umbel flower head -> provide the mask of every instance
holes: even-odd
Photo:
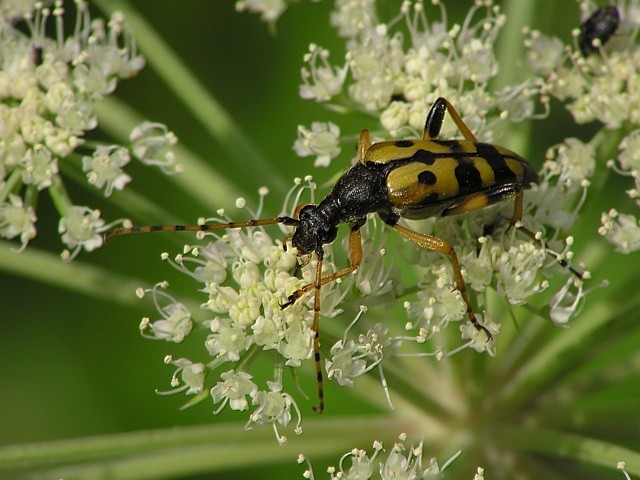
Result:
[[[606,22],[610,28],[617,24],[617,28],[602,39],[594,37],[592,48],[580,47],[585,28],[573,30],[574,43],[566,46],[557,38],[547,36],[537,31],[529,32],[530,37],[527,41],[529,63],[536,72],[547,77],[545,91],[564,102],[578,124],[596,121],[605,127],[585,144],[575,139],[566,139],[564,148],[570,156],[567,161],[577,173],[594,171],[595,158],[604,158],[606,166],[621,177],[630,177],[631,181],[625,193],[638,204],[640,153],[640,88],[640,50],[638,46],[638,37],[640,30],[640,2],[634,0],[627,2],[619,1],[605,8],[609,12],[615,12],[616,23]],[[638,224],[638,213],[621,213],[604,205],[599,233],[616,247],[616,251],[627,254],[639,250],[640,228]],[[583,23],[594,17],[603,21],[602,11],[593,1],[580,1],[580,7]]]
[[[175,137],[162,126],[146,122],[133,132],[130,146],[86,144],[83,139],[85,133],[96,128],[99,123],[93,105],[115,91],[118,81],[136,74],[144,67],[144,59],[138,54],[136,45],[121,13],[115,13],[107,23],[101,19],[91,19],[87,3],[80,0],[75,2],[75,28],[65,27],[64,19],[67,14],[62,1],[58,0],[50,6],[42,2],[26,2],[24,7],[18,8],[7,2],[0,11],[0,233],[3,238],[20,238],[21,251],[36,234],[38,198],[43,191],[49,193],[60,216],[59,230],[63,244],[68,248],[62,253],[65,259],[74,258],[82,249],[90,251],[102,246],[101,233],[113,227],[100,218],[100,211],[89,206],[75,205],[65,189],[63,173],[79,169],[79,162],[89,184],[110,196],[114,190],[122,190],[132,179],[124,170],[132,156],[147,164],[158,165],[166,171],[174,172],[173,158],[167,148],[175,143]]]
[[[295,432],[300,432],[299,394],[287,383],[285,372],[313,364],[313,294],[306,294],[287,308],[280,307],[292,293],[315,280],[316,259],[299,259],[286,241],[292,230],[284,228],[274,236],[267,227],[201,233],[199,243],[186,245],[182,252],[174,256],[165,253],[162,258],[197,282],[201,298],[201,312],[192,311],[169,293],[165,281],[143,292],[152,296],[157,310],[156,319],[145,318],[140,326],[144,336],[172,343],[199,341],[201,357],[168,362],[178,368],[171,380],[172,391],[185,391],[203,401],[208,392],[217,413],[226,408],[250,411],[247,428],[271,424],[280,443],[287,441],[282,431],[297,417]],[[545,78],[536,76],[494,92],[488,86],[500,70],[493,45],[506,18],[492,2],[476,2],[461,25],[447,25],[445,8],[435,1],[440,20],[431,21],[422,2],[403,2],[398,17],[382,24],[371,2],[337,2],[332,23],[346,40],[347,51],[343,65],[332,66],[330,52],[312,44],[302,72],[301,97],[328,103],[331,109],[347,112],[358,110],[377,116],[383,129],[375,134],[377,138],[415,138],[420,136],[430,104],[437,95],[452,96],[464,121],[482,141],[493,142],[494,132],[512,123],[544,117],[548,110],[547,98],[541,95]],[[397,257],[419,268],[417,285],[403,283],[386,251],[387,233],[382,223],[371,218],[363,229],[363,263],[353,275],[321,285],[322,342],[326,377],[351,388],[359,377],[375,369],[389,405],[393,406],[393,393],[386,382],[385,364],[405,356],[429,356],[441,360],[467,349],[494,356],[502,322],[485,310],[476,313],[492,339],[467,322],[467,307],[455,283],[450,258],[402,243]],[[476,302],[485,305],[487,290],[496,291],[511,306],[531,306],[537,296],[553,289],[536,309],[546,319],[565,326],[582,309],[585,293],[580,277],[563,265],[572,260],[572,239],[566,236],[583,204],[593,168],[568,161],[582,151],[577,141],[566,147],[552,148],[537,185],[525,193],[524,225],[545,241],[546,249],[508,224],[513,208],[512,201],[459,218],[429,219],[410,224],[412,229],[441,238],[455,246],[469,291]],[[329,123],[315,123],[311,128],[299,127],[295,151],[302,156],[316,156],[316,165],[325,165],[340,152],[340,129]],[[406,319],[368,325],[366,304],[399,298],[406,311]],[[281,212],[289,216],[307,198],[313,203],[315,186],[308,177],[306,185],[299,179],[286,198]],[[346,258],[341,249],[326,245],[322,276],[336,272]],[[258,378],[251,367],[259,359],[271,359],[274,374],[267,380]],[[201,223],[225,223],[244,220],[220,210],[216,218],[201,219]],[[261,218],[266,190],[261,190],[259,209],[245,213],[244,218]],[[341,315],[348,318],[341,331],[325,319]],[[444,124],[442,138],[461,136],[454,125]],[[246,208],[245,199],[238,199],[237,207]],[[449,341],[453,330],[458,332],[453,344]]]
[[[560,99],[582,120],[590,108],[603,108],[592,115],[608,129],[593,140],[570,137],[533,159],[540,180],[524,192],[523,224],[531,235],[511,223],[514,202],[506,202],[462,216],[401,222],[405,227],[443,240],[455,247],[467,290],[483,331],[468,322],[467,307],[449,258],[402,241],[374,215],[362,226],[363,262],[355,272],[316,288],[318,258],[300,255],[291,244],[292,227],[274,226],[202,232],[179,252],[160,256],[193,291],[191,298],[175,293],[167,281],[137,291],[154,309],[138,325],[142,337],[164,342],[171,351],[162,360],[171,372],[159,395],[187,394],[187,406],[206,401],[215,414],[241,415],[244,428],[270,427],[281,445],[289,435],[302,433],[302,415],[314,401],[316,385],[304,376],[320,362],[327,385],[327,410],[339,401],[341,387],[360,389],[366,401],[389,413],[385,434],[408,412],[417,441],[411,444],[403,437],[384,455],[382,443],[374,443],[373,452],[352,448],[329,473],[331,478],[439,478],[446,467],[423,455],[424,444],[450,455],[461,446],[479,450],[507,472],[518,470],[497,454],[525,428],[548,427],[558,405],[570,430],[585,417],[569,415],[581,386],[539,393],[536,383],[547,371],[556,372],[572,361],[563,355],[578,341],[566,336],[539,353],[556,331],[573,333],[578,314],[588,309],[589,275],[573,256],[573,231],[603,168],[636,179],[637,126],[629,107],[621,124],[605,108],[624,108],[624,98],[632,98],[635,83],[620,82],[615,106],[598,97],[588,109],[579,102],[593,91],[586,87],[629,74],[606,66],[616,48],[596,44],[588,57],[573,45],[561,46],[529,30],[527,44],[532,73],[525,81],[504,82],[497,38],[508,19],[491,0],[476,1],[458,24],[450,22],[442,2],[403,1],[390,20],[382,17],[373,1],[337,1],[330,20],[345,44],[344,58],[314,43],[305,55],[299,94],[341,114],[357,113],[375,141],[419,138],[434,98],[448,96],[479,141],[509,145],[523,139],[505,134],[515,123],[543,118],[550,112],[549,95]],[[134,158],[173,172],[175,136],[163,126],[146,121],[131,132],[129,145],[83,144],[83,133],[94,127],[93,101],[113,91],[116,80],[137,71],[139,58],[118,14],[108,26],[89,21],[85,5],[78,2],[80,39],[58,32],[54,40],[43,37],[43,25],[57,15],[41,5],[19,21],[38,35],[27,36],[8,21],[15,43],[39,41],[25,62],[35,73],[46,66],[64,71],[61,82],[40,82],[32,93],[7,90],[6,112],[23,106],[38,118],[17,127],[8,122],[9,139],[2,145],[0,235],[20,239],[23,249],[36,232],[36,191],[49,192],[61,213],[59,232],[70,257],[103,245],[102,232],[110,229],[96,208],[73,204],[61,183],[69,157],[91,187],[115,198],[132,180],[128,167]],[[355,135],[334,118],[298,127],[293,151],[326,168],[341,153],[352,151]],[[603,212],[600,232],[625,254],[640,245],[637,219],[613,206]],[[262,217],[267,190],[261,189],[257,209],[240,197],[233,213],[221,210],[199,223],[216,224]],[[349,264],[348,236],[340,233],[335,243],[325,246],[321,277],[326,278]],[[294,216],[298,206],[315,201],[316,186],[309,177],[297,180],[282,203],[281,215]],[[130,67],[103,77],[87,73],[92,57],[116,38],[119,48],[107,50]],[[440,139],[460,138],[459,125],[446,120]],[[56,58],[69,42],[84,54],[56,63]],[[602,161],[605,137],[612,138],[619,153]],[[314,326],[314,293],[320,289],[320,328]],[[50,138],[45,133],[66,127],[71,133]],[[362,388],[366,375],[376,378],[376,388]],[[568,71],[585,83],[567,86]],[[316,334],[321,342],[320,360],[314,359]],[[631,59],[636,48],[634,41],[623,47]],[[288,299],[303,287],[305,292],[285,308]],[[243,2],[239,7],[250,9],[261,2]],[[52,97],[38,104],[39,94]],[[282,200],[269,197],[272,207]]]

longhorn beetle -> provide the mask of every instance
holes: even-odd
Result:
[[[309,291],[314,290],[313,344],[318,390],[318,405],[313,409],[320,414],[324,408],[323,380],[319,346],[320,292],[322,286],[354,272],[360,265],[363,257],[360,228],[365,224],[368,214],[377,213],[384,222],[406,239],[424,248],[450,257],[456,287],[466,305],[466,315],[478,332],[484,332],[488,342],[492,337],[490,331],[478,322],[468,296],[455,249],[451,244],[437,237],[413,231],[399,224],[399,219],[424,219],[432,217],[445,217],[474,211],[511,198],[515,198],[515,208],[508,222],[542,247],[543,243],[534,233],[522,226],[523,204],[523,191],[539,179],[534,167],[517,154],[501,146],[479,142],[446,98],[438,98],[430,109],[421,139],[392,140],[372,144],[368,130],[362,130],[357,147],[358,162],[340,177],[330,193],[319,204],[303,204],[296,207],[293,217],[286,216],[217,224],[158,226],[137,226],[115,229],[105,234],[105,241],[116,235],[162,231],[208,231],[254,227],[275,224],[290,226],[295,229],[289,236],[299,256],[315,254],[317,261],[314,281],[294,292],[280,307],[287,308]],[[336,239],[338,227],[342,222],[349,226],[349,266],[328,275],[321,275],[325,246]],[[464,140],[438,140],[446,111],[463,134]],[[582,275],[572,270],[577,277]]]

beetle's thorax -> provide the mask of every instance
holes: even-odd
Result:
[[[351,168],[340,177],[331,192],[318,206],[333,222],[353,224],[357,223],[368,214],[377,212],[389,206],[385,181],[387,170],[385,165],[368,164],[366,165],[358,163]]]
[[[315,252],[321,255],[323,245],[332,242],[336,238],[338,224],[346,223],[353,227],[359,227],[365,222],[367,214],[389,209],[390,205],[387,199],[385,187],[385,178],[386,172],[384,166],[356,164],[341,176],[330,193],[318,205],[308,205],[301,209],[298,219],[299,223],[291,241],[301,254]]]

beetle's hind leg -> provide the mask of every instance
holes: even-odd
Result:
[[[509,220],[510,224],[526,235],[540,247],[544,249],[547,254],[555,259],[563,268],[567,268],[578,280],[582,280],[584,277],[584,273],[577,270],[570,266],[568,261],[564,258],[560,258],[558,254],[547,248],[545,242],[540,237],[540,236],[522,225],[523,210],[523,191],[521,185],[520,188],[516,193],[515,200],[514,212]]]
[[[561,258],[554,252],[546,248],[545,242],[540,237],[540,236],[522,225],[524,192],[522,184],[514,183],[499,186],[484,192],[469,196],[455,206],[449,208],[442,212],[442,217],[466,213],[484,208],[490,205],[514,198],[514,210],[511,216],[508,220],[510,225],[514,227],[528,237],[541,248],[545,250],[547,254],[555,259],[562,267],[566,268],[579,279],[583,278],[584,274],[570,266],[567,260]]]
[[[469,320],[477,331],[485,333],[489,342],[493,337],[491,333],[485,326],[481,325],[476,317],[466,290],[466,286],[461,271],[457,255],[453,246],[447,242],[437,237],[417,232],[396,224],[392,226],[400,235],[423,248],[449,256],[451,260],[453,268],[456,287],[460,293],[466,306],[466,313]]]

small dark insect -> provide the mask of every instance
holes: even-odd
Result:
[[[391,97],[391,101],[396,101],[403,102],[407,103],[408,102],[406,97],[402,94],[400,93],[396,93],[398,94],[393,94]]]
[[[41,65],[43,62],[43,54],[44,52],[43,47],[39,46],[34,46],[33,49],[33,62],[36,67]]]
[[[581,24],[580,29],[580,34],[578,38],[578,45],[582,54],[586,57],[593,53],[598,51],[599,47],[604,45],[614,35],[618,28],[620,23],[620,15],[616,6],[607,6],[596,10],[588,19]],[[598,45],[593,44],[595,40],[600,40]]]

